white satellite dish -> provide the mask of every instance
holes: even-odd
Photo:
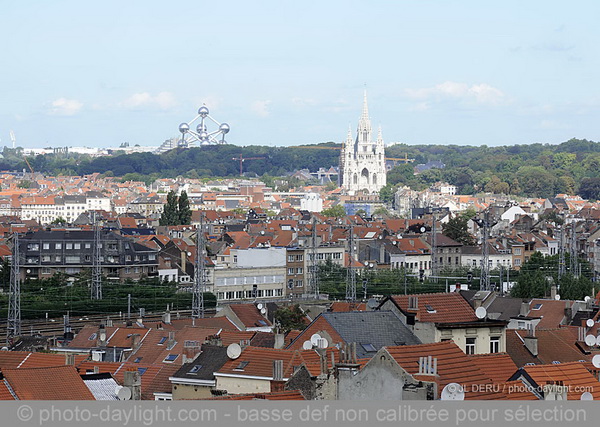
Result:
[[[426,229],[425,227],[421,227],[420,229],[421,233],[423,233],[427,230]]]
[[[261,303],[260,302],[257,306],[257,307],[259,310],[263,309],[263,304]]]
[[[398,233],[400,234],[398,234],[395,236],[399,239],[402,239],[402,234]]]
[[[313,346],[317,346],[318,344],[318,340],[322,338],[319,334],[313,334],[310,339],[310,341]]]
[[[367,307],[371,309],[372,309],[376,308],[379,304],[377,300],[374,298],[370,298],[367,302]]]
[[[100,333],[99,337],[100,341],[105,341],[106,339],[106,334],[104,333]]]
[[[306,350],[311,350],[313,346],[310,340],[306,340],[308,341],[304,341],[303,345],[303,349]]]
[[[600,368],[600,354],[596,354],[598,355],[593,356],[592,361],[593,366],[597,368]]]
[[[596,344],[596,337],[593,335],[588,335],[585,337],[585,341],[586,345],[591,346],[595,346]]]
[[[457,401],[464,400],[465,394],[463,389],[461,385],[457,383],[448,383],[443,389],[441,393],[441,400],[446,401]]]
[[[318,348],[323,349],[327,348],[329,343],[328,344],[328,340],[324,338],[322,338],[318,340]]]
[[[599,334],[596,338],[596,346],[600,346],[600,336]]]
[[[190,258],[192,254],[189,250],[187,253],[188,258],[189,256]]]
[[[586,325],[589,329],[590,328],[594,326],[594,320],[592,319],[587,319],[586,321]]]
[[[115,388],[115,392],[119,400],[130,400],[132,396],[132,394],[131,389],[127,387],[118,386]]]
[[[589,392],[585,392],[581,394],[580,399],[580,400],[585,401],[590,401],[594,400],[593,395]]]
[[[585,296],[584,300],[586,303],[590,301],[591,299],[591,297],[589,296]]]
[[[241,354],[241,347],[240,345],[236,343],[231,343],[227,348],[227,355],[229,358],[234,360],[238,358]]]
[[[559,294],[556,294],[554,299],[558,301],[559,299],[560,301],[560,297],[561,298]]]
[[[264,315],[265,315],[267,311],[266,308],[262,307],[264,308],[260,309],[261,314]]]
[[[479,319],[483,319],[485,318],[487,314],[487,310],[483,307],[478,307],[475,311],[476,317]]]

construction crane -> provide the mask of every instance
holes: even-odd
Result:
[[[10,136],[12,143],[12,148],[14,149],[16,146],[16,138],[13,130],[10,130]],[[25,161],[29,169],[32,174],[34,173],[34,171],[32,167],[28,161],[27,157],[24,154],[23,156]]]
[[[326,150],[341,150],[342,148],[343,147],[333,146],[294,146],[296,147],[291,147],[294,148],[313,149]],[[415,159],[412,159],[408,158],[408,154],[406,153],[404,158],[397,158],[385,157],[385,160],[396,161],[398,161],[406,163],[411,163],[415,161]]]
[[[241,153],[239,156],[240,157],[233,157],[232,160],[237,161],[239,161],[239,165],[240,175],[241,177],[243,174],[243,162],[247,160],[265,159],[265,157],[245,157],[245,159]]]

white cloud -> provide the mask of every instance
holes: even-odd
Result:
[[[250,108],[255,114],[261,117],[268,117],[270,114],[268,108],[272,101],[268,100],[257,100],[252,103]]]
[[[502,103],[506,100],[505,94],[500,90],[492,86],[485,83],[469,85],[465,83],[447,81],[432,87],[413,89],[407,89],[405,92],[408,97],[416,100],[427,101],[435,100],[440,101],[447,99],[452,99],[486,105],[498,105]],[[422,110],[424,105],[422,101],[415,109]]]
[[[64,98],[58,98],[50,104],[48,114],[52,115],[71,116],[77,114],[82,108],[84,104],[77,100],[68,99]]]
[[[169,92],[161,92],[154,96],[147,92],[141,92],[134,94],[120,103],[120,106],[130,109],[153,109],[168,110],[176,106],[177,103],[173,94]]]
[[[315,99],[309,98],[304,98],[296,97],[291,99],[291,101],[293,105],[300,107],[314,106],[318,104],[318,103]]]

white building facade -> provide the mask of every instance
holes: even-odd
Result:
[[[359,192],[376,193],[386,185],[386,174],[384,144],[382,137],[381,128],[379,128],[376,141],[372,142],[372,132],[371,123],[368,112],[367,96],[365,90],[362,116],[359,120],[356,138],[353,140],[351,129],[348,132],[348,136],[342,147],[340,158],[340,184],[345,191],[350,194],[355,194]]]

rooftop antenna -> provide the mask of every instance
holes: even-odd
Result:
[[[193,293],[192,310],[192,318],[204,318],[205,313],[204,300],[205,281],[206,281],[205,261],[204,220],[204,216],[203,212],[200,212],[200,223],[196,230],[196,256],[195,261]]]
[[[482,256],[481,263],[480,286],[480,290],[491,290],[490,279],[489,256],[489,247],[488,243],[489,235],[490,228],[494,226],[496,223],[492,224],[489,218],[489,208],[484,213],[484,219],[476,219],[475,222],[481,227],[482,231]]]
[[[356,302],[356,272],[354,268],[355,247],[354,238],[353,223],[350,223],[349,232],[349,261],[350,265],[347,271],[346,292],[346,300],[350,302]]]
[[[560,225],[559,248],[559,261],[558,278],[560,284],[560,278],[566,274],[565,251],[565,224],[563,219],[563,224]]]
[[[21,294],[20,281],[20,253],[18,232],[13,232],[13,243],[10,276],[9,305],[7,331],[7,343],[11,344],[11,340],[21,334],[21,313],[20,298]]]
[[[101,238],[97,212],[93,211],[93,256],[92,275],[91,298],[93,300],[102,300],[102,282],[101,249]]]
[[[15,149],[16,147],[16,138],[13,130],[10,130],[10,136],[12,143],[12,148]]]
[[[578,268],[577,240],[576,223],[571,221],[570,236],[570,263],[571,275],[576,278],[579,277]]]

